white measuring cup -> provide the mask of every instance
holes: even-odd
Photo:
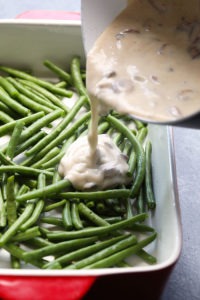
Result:
[[[94,43],[99,36],[106,28],[115,18],[127,5],[132,0],[108,0],[104,1],[94,0],[81,0],[81,9],[82,31],[82,35],[84,47],[86,55],[92,47]],[[200,113],[198,112],[191,116],[182,120],[175,121],[162,123],[166,125],[171,124],[177,126],[193,128],[200,128]],[[156,121],[155,123],[160,123]],[[144,120],[145,122],[148,120]]]

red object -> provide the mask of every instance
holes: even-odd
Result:
[[[30,11],[26,11],[16,16],[16,19],[47,19],[52,20],[50,19],[61,20],[80,20],[80,13],[78,12],[59,11],[41,10],[32,10]]]
[[[35,277],[25,276],[0,276],[0,299],[5,300],[44,300],[48,299],[59,300],[75,300],[82,299],[83,295],[87,292],[93,283],[95,279],[95,277],[80,276],[60,277],[51,276],[47,277],[39,276]]]

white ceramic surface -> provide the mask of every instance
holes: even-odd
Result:
[[[81,0],[81,10],[82,28],[82,32],[84,44],[84,48],[87,53],[91,48],[97,38],[103,31],[112,21],[126,6],[128,1],[126,0],[108,0],[104,1],[92,0]]]
[[[143,263],[130,268],[118,268],[91,270],[35,270],[37,269],[15,270],[9,269],[8,263],[2,251],[0,251],[0,275],[37,275],[41,276],[46,275],[52,276],[63,275],[92,275],[141,272],[151,272],[162,269],[175,263],[179,256],[181,249],[181,229],[180,212],[176,181],[176,175],[174,162],[172,129],[169,127],[154,125],[149,126],[149,133],[153,146],[153,176],[157,206],[155,212],[151,218],[151,223],[158,232],[158,237],[154,245],[150,250],[157,256],[158,263],[154,265],[147,265]],[[20,68],[31,69],[38,75],[44,77],[49,77],[48,70],[42,66],[44,59],[49,59],[62,66],[66,67],[73,55],[81,55],[83,64],[85,61],[81,35],[81,28],[79,22],[54,21],[50,22],[44,21],[7,21],[5,20],[0,22],[1,41],[0,46],[0,64],[4,64]],[[4,267],[1,266],[4,259]]]

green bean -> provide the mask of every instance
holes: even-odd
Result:
[[[122,140],[123,139],[123,135],[120,133],[116,133],[113,138],[113,142],[117,145],[119,145],[119,144]]]
[[[100,191],[88,192],[64,192],[60,193],[60,195],[62,198],[71,199],[77,199],[75,198],[86,200],[95,200],[95,201],[103,199],[116,198],[126,198],[129,196],[130,192],[130,190],[128,189],[115,189],[111,190]]]
[[[45,212],[47,212],[55,209],[60,207],[61,206],[65,205],[66,204],[66,200],[64,198],[63,200],[50,204],[45,206],[43,210]]]
[[[145,208],[145,201],[146,203],[145,199],[144,190],[144,186],[142,185],[140,189],[139,193],[136,200],[136,205],[137,213],[144,213],[146,211]]]
[[[71,183],[68,181],[64,179],[64,180],[59,181],[54,184],[49,185],[44,187],[45,188],[41,188],[34,191],[29,192],[23,195],[18,196],[16,197],[16,201],[22,202],[28,200],[30,200],[36,198],[44,198],[53,194],[54,195],[58,193],[62,190],[66,188],[71,186]],[[39,169],[39,173],[46,172]],[[38,171],[38,170],[34,169],[34,170]]]
[[[131,267],[129,264],[124,261],[122,261],[118,263],[115,265],[121,268],[124,268]]]
[[[15,155],[17,155],[28,149],[29,147],[33,145],[40,140],[45,136],[46,136],[46,133],[43,131],[39,131],[39,132],[29,138],[22,143],[19,143],[21,144],[17,146],[15,153]]]
[[[59,269],[62,269],[61,265],[58,263],[56,263],[56,264],[49,268],[50,269],[57,269],[55,270]]]
[[[49,245],[52,244],[52,243],[47,240],[42,238],[43,237],[37,237],[33,238],[31,240],[27,240],[25,243],[28,247],[39,248],[41,248]]]
[[[13,98],[17,98],[19,95],[19,94],[16,88],[9,82],[7,78],[3,77],[0,76],[0,84],[7,93]]]
[[[37,95],[23,86],[21,83],[13,78],[9,77],[8,80],[16,89],[24,95],[36,102],[42,105],[44,105],[52,109],[56,109],[57,107],[50,102],[45,100],[40,96]]]
[[[17,193],[17,196],[19,196],[23,194],[24,194],[30,190],[30,188],[26,185],[25,184],[21,185],[21,186]]]
[[[96,212],[99,214],[103,214],[107,212],[107,207],[106,207],[104,202],[103,199],[101,200],[96,203],[95,202]]]
[[[6,225],[7,219],[6,210],[6,206],[3,198],[1,188],[0,191],[0,227],[5,227]]]
[[[120,199],[115,198],[113,199],[105,199],[106,206],[107,205],[110,207],[119,206],[120,205],[119,200]]]
[[[9,142],[8,145],[6,152],[6,156],[10,158],[12,160],[15,154],[15,151],[20,139],[21,134],[23,129],[24,123],[23,121],[19,120],[18,119],[15,125],[14,129]]]
[[[68,128],[68,127],[62,131],[59,135],[42,149],[37,155],[38,159],[42,157],[47,153],[54,147],[57,146],[65,140],[74,134],[77,129],[78,128],[85,122],[90,118],[91,114],[92,113],[88,112],[79,119]]]
[[[129,158],[128,162],[129,168],[127,174],[129,177],[132,177],[134,173],[136,167],[137,161],[137,156],[134,150],[132,150],[132,151]]]
[[[116,223],[120,221],[122,221],[122,217],[121,216],[117,216],[109,217],[105,216],[104,218],[106,222],[107,221],[109,224],[113,224]]]
[[[71,211],[71,207],[70,202],[69,200],[65,200],[65,205],[62,212],[62,218],[64,226],[66,230],[71,230],[73,227],[72,220]]]
[[[156,257],[148,253],[143,249],[142,249],[135,254],[140,257],[142,259],[149,264],[155,264],[157,261]]]
[[[95,243],[92,245],[87,246],[71,252],[65,254],[54,259],[54,261],[47,263],[43,268],[47,269],[56,262],[58,262],[62,265],[66,265],[74,261],[76,261],[82,259],[83,259],[94,253],[112,245],[117,242],[124,239],[125,237],[124,235],[120,235],[122,236],[115,237],[108,240],[103,241]]]
[[[43,227],[42,228],[40,224],[40,231],[41,233],[43,238],[46,238],[47,233],[51,232],[47,229],[48,228]],[[51,244],[53,244],[52,242]]]
[[[0,160],[2,164],[7,165],[15,165],[15,163],[11,160],[10,159],[10,158],[3,154],[4,153],[0,151]]]
[[[52,93],[46,89],[32,82],[25,80],[18,80],[26,87],[31,88],[31,91],[34,92],[34,91],[39,92],[40,96],[42,95],[49,100],[51,101],[49,102],[56,106],[60,108],[66,112],[64,113],[68,113],[68,109],[64,103],[53,93]],[[62,90],[64,89],[59,89]],[[64,91],[66,91],[65,89]]]
[[[13,110],[0,100],[0,111],[2,111],[6,113],[8,115],[13,118],[16,118],[17,117],[15,112]]]
[[[18,192],[20,187],[19,182],[15,182],[14,184],[14,188],[15,196]]]
[[[152,182],[151,165],[151,160],[152,146],[150,141],[147,141],[145,150],[146,158],[146,168],[145,185],[145,190],[147,205],[149,209],[155,209],[156,205],[155,197],[154,195]]]
[[[133,197],[137,194],[142,183],[144,179],[145,175],[145,156],[144,151],[140,143],[135,137],[134,135],[128,128],[115,118],[109,115],[108,117],[107,115],[107,120],[117,128],[120,132],[127,137],[133,146],[136,152],[137,156],[137,172],[132,186],[130,195]]]
[[[63,91],[64,90],[55,87],[54,85],[49,82],[45,81],[33,76],[22,71],[17,70],[15,69],[2,66],[1,65],[0,70],[1,70],[13,76],[24,79],[30,81],[31,81],[45,88],[53,93],[67,97],[71,97],[72,96],[72,92],[67,90]]]
[[[154,228],[149,226],[145,224],[134,224],[129,228],[132,230],[136,232],[155,232]]]
[[[55,170],[53,177],[52,183],[55,184],[60,181],[62,180],[60,179],[62,179],[60,174],[59,174],[58,170]]]
[[[12,243],[8,243],[2,247],[7,251],[13,256],[21,260],[25,260],[23,259],[23,255],[25,252],[24,250],[17,246]],[[44,260],[34,260],[30,258],[29,263],[31,263],[33,265],[39,267],[37,268],[42,268],[44,264],[48,263]]]
[[[20,269],[21,267],[20,260],[17,258],[11,255],[11,268],[14,269]]]
[[[50,162],[48,161],[53,158],[57,155],[60,154],[60,149],[57,147],[53,148],[49,151],[50,152],[45,155],[47,156],[45,156],[41,159],[39,160],[35,163],[31,165],[31,167],[38,168],[42,168],[43,164],[48,163],[46,162]]]
[[[14,176],[10,176],[9,178],[8,176],[6,187],[6,205],[7,215],[8,225],[9,227],[16,221],[17,217],[17,212],[15,199],[14,184],[15,177]]]
[[[107,131],[109,127],[109,123],[108,122],[105,122],[101,123],[98,127],[98,134],[102,134]]]
[[[30,239],[37,237],[39,237],[41,234],[38,226],[37,226],[29,228],[25,231],[17,233],[10,241],[15,242],[23,242]],[[21,227],[20,228],[21,230]]]
[[[64,252],[65,254],[67,251],[71,251],[84,246],[92,244],[99,239],[96,237],[92,237],[90,238],[81,238],[71,241],[62,242],[55,244],[49,245],[45,247],[38,249],[34,250],[24,253],[23,257],[25,261],[29,261],[29,259],[36,259],[47,256],[48,255],[54,255],[58,253]]]
[[[124,259],[125,259],[131,255],[135,254],[139,251],[144,247],[151,243],[153,241],[154,241],[157,235],[156,233],[155,233],[150,236],[149,236],[145,239],[142,240],[135,245],[131,246],[126,249],[122,250],[107,257],[84,267],[85,268],[89,269],[98,268],[105,268],[113,266],[117,264]]]
[[[66,151],[70,145],[74,142],[76,138],[74,134],[73,136],[69,137],[63,145],[60,151],[60,153],[53,158],[48,161],[44,162],[41,167],[45,169],[49,167],[55,166],[55,165],[59,163],[61,159],[64,155],[66,152]]]
[[[132,145],[128,142],[130,141],[126,141],[125,145],[124,146],[123,153],[129,157],[130,153],[131,149],[132,151]]]
[[[142,122],[138,120],[135,119],[133,120],[136,126],[137,130],[139,130],[145,127],[145,124]]]
[[[23,131],[20,140],[20,142],[22,142],[29,138],[39,131],[40,129],[44,127],[48,124],[57,119],[61,116],[62,112],[60,109],[58,109],[46,115],[38,120]]]
[[[22,180],[21,176],[19,179],[18,177],[18,180],[20,184],[24,184],[28,186],[29,190],[30,188],[33,189],[37,187],[37,180],[28,178],[23,178]]]
[[[66,81],[61,81],[57,83],[56,82],[55,86],[61,88],[66,88],[67,84]]]
[[[98,215],[95,213],[90,209],[83,203],[79,203],[78,205],[78,209],[81,215],[82,215],[92,222],[93,223],[99,226],[106,226],[110,225],[110,224]]]
[[[45,204],[43,199],[41,199],[37,201],[35,208],[30,218],[25,222],[24,222],[20,228],[20,230],[24,231],[26,230],[34,224],[36,223],[39,218],[41,213],[43,209]],[[38,189],[43,188],[46,186],[46,177],[42,172],[38,177]]]
[[[0,174],[7,173],[16,173],[28,175],[33,176],[37,176],[41,173],[45,174],[48,178],[51,177],[49,178],[53,177],[53,173],[45,170],[35,169],[30,167],[26,167],[17,165],[14,165],[10,166],[0,166]]]
[[[56,225],[62,227],[63,227],[63,220],[60,218],[56,217],[52,217],[48,216],[50,217],[44,217],[40,218],[40,222],[43,223],[54,225]]]
[[[52,62],[48,60],[45,60],[44,63],[45,66],[51,70],[56,74],[58,75],[58,77],[64,80],[71,85],[72,82],[71,75],[56,65]]]
[[[31,215],[34,208],[34,203],[28,203],[23,212],[15,221],[7,230],[7,231],[4,232],[0,238],[0,245],[1,247],[7,243],[8,243],[10,239],[14,236],[20,227],[30,216]]]
[[[143,221],[147,218],[147,214],[141,214],[133,217],[108,226],[104,226],[92,228],[88,228],[80,230],[75,231],[63,232],[53,232],[47,233],[47,237],[51,240],[60,240],[75,239],[81,237],[88,237],[96,235],[105,235],[114,231],[132,226],[135,222]]]
[[[85,68],[81,68],[81,74],[84,80],[85,78],[86,80],[86,69]]]
[[[86,202],[86,206],[91,209],[91,208],[95,208],[95,202],[92,200],[90,200]]]
[[[7,197],[7,176],[6,172],[5,174],[3,173],[1,177],[0,175],[2,184],[1,186],[2,196],[4,201],[6,201]]]
[[[112,255],[115,253],[134,245],[137,243],[137,239],[136,236],[130,235],[127,236],[129,237],[123,237],[125,238],[116,242],[110,246],[95,253],[86,258],[75,263],[68,267],[67,269],[76,269],[87,268],[87,266],[102,260],[103,259]]]
[[[2,111],[0,111],[0,121],[2,121],[4,123],[8,123],[14,121],[14,120],[11,116],[6,113]]]
[[[36,161],[37,163],[37,158],[34,156],[30,156],[32,157],[29,157],[25,159],[24,158],[21,162],[20,160],[20,166],[31,167],[31,165],[33,165]]]
[[[0,89],[0,98],[3,103],[5,103],[5,104],[16,112],[20,114],[18,115],[27,116],[30,112],[30,110],[17,102],[17,101],[12,98],[2,89]]]
[[[57,137],[68,125],[73,119],[85,102],[85,98],[83,97],[81,97],[76,103],[65,118],[56,126],[54,130],[40,141],[33,147],[28,151],[27,150],[26,155],[30,156],[44,148],[45,145],[47,145]]]
[[[37,189],[41,189],[45,187],[46,185],[46,178],[45,174],[41,173],[40,173],[38,177],[37,188]],[[39,199],[38,200],[39,202]]]
[[[132,207],[131,200],[132,199],[128,198],[126,200],[126,216],[128,219],[132,217],[133,216],[133,212]]]
[[[38,112],[42,111],[47,114],[51,112],[52,110],[52,108],[50,108],[34,101],[29,98],[26,96],[22,94],[19,94],[18,99],[19,102],[26,107],[30,109],[32,110],[30,111]]]
[[[30,82],[23,80],[18,79],[17,82],[21,82],[19,83],[22,84],[25,89],[26,89],[35,95],[38,96],[48,103],[48,104],[53,105],[58,108],[62,108],[60,107],[59,106],[54,104],[47,96],[48,95],[43,95],[45,94],[42,91],[46,92],[46,91],[48,92],[47,90],[41,87],[36,84],[35,84],[32,82]],[[58,102],[60,102],[60,99],[57,97],[56,97]],[[29,83],[30,85],[31,86],[26,85]],[[33,84],[34,88],[32,87],[31,87]],[[39,89],[39,90],[36,90],[36,88]],[[41,88],[43,90],[41,91],[40,90]]]
[[[98,129],[98,134],[102,134],[106,132],[107,131],[109,127],[109,123],[107,122],[101,122],[103,123],[99,124],[98,128],[97,131]],[[88,124],[84,124],[82,128],[80,128],[80,132],[77,132],[77,137],[86,136],[88,133],[88,126],[89,128]]]
[[[84,85],[81,74],[80,67],[80,58],[78,57],[74,57],[71,62],[71,67],[70,65],[71,70],[71,74],[73,82],[73,83],[75,87],[79,93],[81,95],[86,96],[87,100],[88,98],[88,96],[87,91]]]
[[[83,225],[80,218],[79,213],[78,207],[78,203],[73,202],[72,204],[71,202],[71,215],[72,223],[75,229],[79,230],[83,228]]]
[[[44,114],[43,112],[39,112],[37,113],[36,113],[24,118],[21,118],[21,121],[26,125],[30,124],[34,122],[45,115]],[[7,133],[12,130],[15,126],[17,121],[14,121],[10,122],[1,126],[0,127],[0,136],[1,136]]]
[[[148,131],[147,127],[144,127],[142,128],[138,131],[137,138],[141,143],[141,145],[144,141],[147,135]]]

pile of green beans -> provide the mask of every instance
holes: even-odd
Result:
[[[80,136],[87,134],[91,117],[90,102],[85,85],[85,70],[81,68],[81,62],[79,57],[75,57],[71,60],[69,71],[64,70],[53,62],[45,59],[44,64],[56,77],[58,81],[44,80],[24,71],[0,65],[0,137],[1,141],[0,156],[0,252],[5,249],[10,256],[10,267],[15,268],[23,268],[26,264],[43,269],[83,269],[114,267],[130,267],[129,259],[133,254],[150,265],[156,263],[156,257],[147,252],[144,248],[155,240],[157,236],[155,229],[148,225],[149,211],[156,209],[156,204],[153,190],[151,170],[151,155],[152,147],[151,142],[148,138],[148,127],[141,122],[112,111],[108,115],[99,119],[98,134],[108,133],[127,159],[129,169],[127,174],[131,179],[129,184],[102,191],[86,191],[82,192],[75,190],[69,181],[60,177],[58,167],[60,160],[70,145]],[[68,107],[64,103],[63,99],[72,97],[74,93],[78,94],[76,102]]]

